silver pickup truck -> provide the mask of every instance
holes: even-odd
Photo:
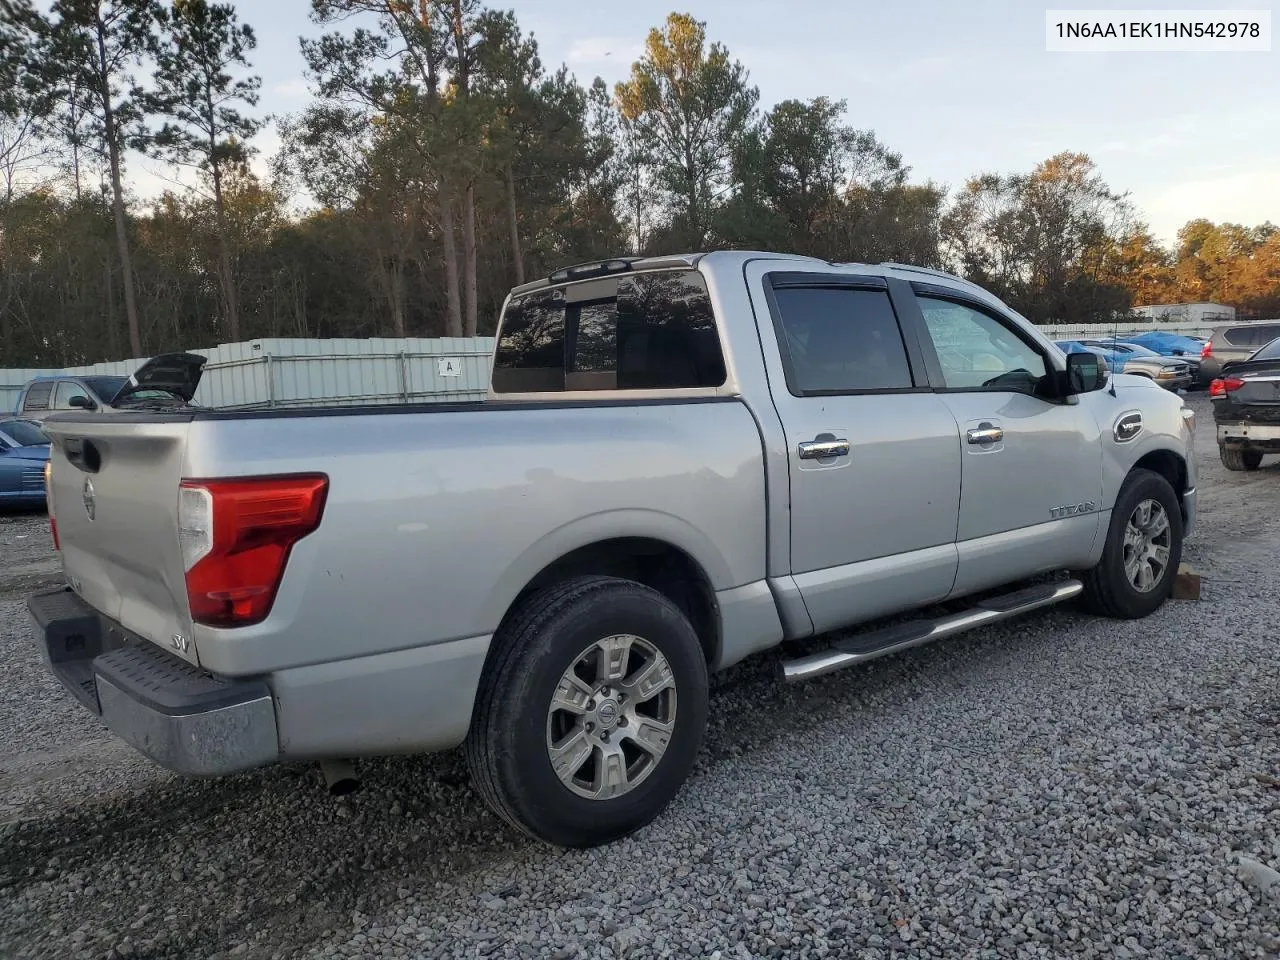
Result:
[[[170,770],[216,776],[279,761],[341,763],[376,755],[464,748],[479,793],[508,822],[551,845],[588,846],[623,837],[657,817],[690,774],[708,713],[708,675],[786,640],[815,637],[782,673],[798,681],[1075,597],[1106,617],[1143,618],[1165,602],[1197,507],[1192,414],[1178,397],[1139,377],[1104,376],[1093,353],[1064,354],[1030,324],[980,287],[940,272],[892,264],[854,265],[766,253],[719,252],[577,265],[513,290],[503,306],[487,402],[242,412],[192,407],[203,358],[177,354],[144,366],[107,411],[58,413],[44,422],[53,440],[48,501],[67,586],[29,599],[40,646],[54,674],[115,733]]]

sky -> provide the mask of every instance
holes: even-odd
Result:
[[[514,10],[525,32],[533,32],[549,70],[565,63],[585,87],[598,75],[611,85],[627,76],[648,32],[675,8],[705,21],[709,40],[722,43],[747,68],[763,109],[781,100],[821,96],[848,101],[848,124],[873,131],[910,166],[913,181],[932,180],[956,190],[974,173],[1025,171],[1062,149],[1088,153],[1113,191],[1127,192],[1159,241],[1172,243],[1180,226],[1193,216],[1252,225],[1280,219],[1280,46],[1261,53],[1050,53],[1045,50],[1045,4],[1007,0],[883,0],[841,4],[811,0],[693,0],[674,7],[671,0],[511,0],[490,5]],[[261,109],[278,115],[300,111],[310,99],[297,37],[321,32],[309,19],[310,0],[232,0],[259,38],[253,61],[263,79]],[[162,190],[164,170],[153,162],[135,161],[132,180],[143,196]],[[257,139],[265,160],[279,142],[270,128]],[[1207,9],[1214,4],[1161,0],[1162,8]],[[1127,9],[1136,4],[1088,0],[1088,9]],[[1230,8],[1267,7],[1256,0],[1240,0]]]

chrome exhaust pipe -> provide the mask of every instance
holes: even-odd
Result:
[[[359,789],[360,782],[351,763],[346,760],[325,760],[318,763],[328,791],[332,796],[345,796]]]

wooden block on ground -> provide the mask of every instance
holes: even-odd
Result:
[[[1181,563],[1175,577],[1172,590],[1172,598],[1178,600],[1199,600],[1201,596],[1201,578],[1199,574],[1193,571],[1187,563]]]

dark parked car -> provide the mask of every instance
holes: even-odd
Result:
[[[1224,364],[1233,361],[1242,361],[1247,359],[1262,347],[1280,336],[1280,321],[1274,322],[1261,321],[1217,326],[1213,328],[1211,337],[1202,349],[1201,360],[1201,376],[1209,380],[1221,376]]]
[[[1221,461],[1229,470],[1254,470],[1260,465],[1264,455],[1280,453],[1280,339],[1275,339],[1252,354],[1247,360],[1224,363],[1221,376],[1210,383],[1209,394],[1212,402]]]
[[[94,409],[107,407],[129,380],[124,376],[89,375],[82,376],[51,375],[34,378],[26,384],[19,398],[15,413],[27,419],[40,420],[55,412],[77,408]]]
[[[44,468],[49,459],[50,441],[35,421],[14,418],[0,421],[0,506],[40,506],[45,504]]]

